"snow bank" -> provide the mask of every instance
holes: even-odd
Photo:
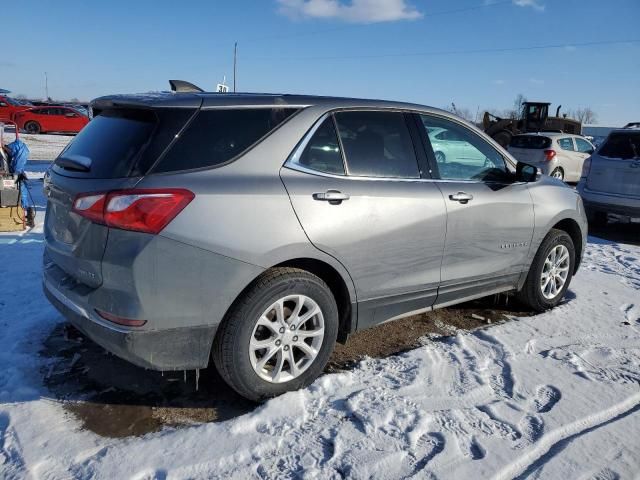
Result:
[[[166,430],[139,438],[107,439],[80,429],[80,425],[42,385],[44,359],[37,355],[43,340],[61,319],[44,298],[39,287],[42,228],[23,235],[0,235],[0,260],[6,280],[0,290],[0,476],[4,478],[239,478],[278,478],[289,477],[326,478],[513,478],[529,476],[540,478],[632,478],[640,467],[640,248],[590,238],[584,265],[572,284],[566,302],[551,312],[449,337],[426,341],[424,346],[402,355],[362,361],[353,371],[322,376],[308,389],[273,399],[251,413],[225,422]],[[21,285],[9,280],[21,277]]]

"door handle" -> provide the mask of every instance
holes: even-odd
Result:
[[[469,194],[465,192],[457,192],[459,193],[449,195],[449,199],[453,201],[457,201],[461,203],[461,204],[465,204],[469,202],[469,201],[473,199],[473,195]]]
[[[347,194],[336,190],[329,190],[322,193],[313,193],[313,199],[319,201],[327,201],[331,204],[335,205],[339,204],[343,201],[347,200],[351,197]]]

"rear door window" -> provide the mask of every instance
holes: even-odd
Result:
[[[344,153],[349,175],[391,178],[419,178],[420,174],[416,155],[410,133],[405,120],[405,114],[397,112],[363,111],[337,112],[335,117],[339,135],[344,149]]]
[[[326,173],[344,175],[345,172],[342,155],[337,135],[334,124],[333,118],[331,116],[324,121],[311,138],[300,157],[296,162],[300,165],[317,171]]]
[[[583,139],[580,138],[576,138],[574,139],[576,143],[577,151],[583,153],[592,153],[594,149],[592,145],[587,141]]]
[[[640,132],[620,132],[618,133],[611,133],[598,152],[599,155],[604,157],[627,160],[640,159]]]
[[[512,138],[509,147],[515,148],[528,149],[548,149],[551,145],[551,138],[537,135],[517,135]]]
[[[298,109],[286,108],[270,108],[246,109],[227,109],[205,110],[200,111],[195,118],[168,152],[152,170],[153,173],[159,173],[213,167],[227,163],[243,153],[272,131],[293,114]]]
[[[558,143],[561,149],[563,150],[570,151],[575,151],[573,141],[571,138],[558,138]]]

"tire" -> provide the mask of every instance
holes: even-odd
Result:
[[[564,172],[562,168],[558,167],[552,171],[550,175],[551,177],[556,178],[562,181],[564,181]]]
[[[334,348],[338,331],[338,312],[335,300],[328,286],[318,277],[303,270],[291,268],[276,268],[264,273],[246,290],[230,309],[217,332],[212,353],[214,363],[222,378],[238,393],[249,400],[260,401],[294,390],[308,386],[321,374]],[[288,328],[292,310],[296,311],[296,299],[304,298],[303,306],[298,310],[300,319],[318,308],[320,312],[296,328]],[[270,308],[282,301],[282,323],[278,317],[277,308]],[[314,359],[298,346],[303,342],[307,343],[306,351],[316,352]],[[293,362],[300,371],[296,376],[288,356],[293,355]],[[262,348],[255,346],[266,342],[270,346]],[[322,329],[323,335],[319,344],[317,339]],[[265,360],[260,368],[260,360]]]
[[[571,237],[563,230],[552,229],[542,242],[535,256],[524,285],[518,294],[520,300],[537,312],[542,312],[558,305],[563,298],[571,282],[575,266],[575,248]],[[568,256],[568,262],[562,264],[562,269],[558,268],[553,271],[553,275],[562,275],[566,266],[566,276],[562,285],[554,294],[552,287],[548,294],[543,293],[544,285],[548,287],[558,286],[559,281],[548,279],[555,284],[543,284],[543,271],[549,268],[547,262],[553,250],[557,252],[566,252]],[[556,257],[559,261],[561,256]]]
[[[24,128],[27,133],[32,134],[37,134],[41,133],[41,128],[40,124],[34,121],[30,121],[25,124]]]
[[[512,134],[506,130],[502,130],[502,131],[497,132],[493,137],[494,140],[504,148],[508,148],[507,147],[510,143],[512,138]]]
[[[446,163],[446,156],[443,152],[439,151],[437,151],[434,153],[436,161],[438,164],[442,164]]]

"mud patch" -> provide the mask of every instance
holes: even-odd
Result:
[[[59,324],[46,341],[40,354],[48,360],[43,371],[44,382],[55,399],[63,402],[66,410],[80,420],[84,428],[106,437],[139,436],[162,429],[230,419],[252,411],[257,405],[242,398],[227,386],[212,368],[201,370],[196,390],[195,371],[159,372],[139,368],[107,352],[71,327]],[[522,316],[531,314],[505,296],[493,296],[453,307],[388,323],[352,335],[345,345],[337,345],[325,372],[332,372],[352,368],[364,357],[384,357],[413,349],[427,341],[429,336],[448,336],[460,330],[470,330],[507,320],[513,316]]]

